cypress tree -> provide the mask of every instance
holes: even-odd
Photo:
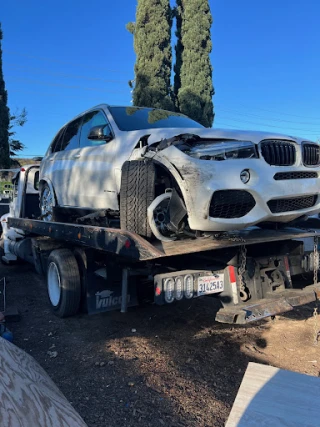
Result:
[[[211,127],[213,122],[214,116],[212,97],[214,94],[214,90],[212,80],[212,67],[209,55],[212,49],[211,34],[212,17],[209,5],[207,0],[177,0],[177,6],[175,11],[177,26],[176,63],[174,69],[175,73],[174,84],[174,91],[177,110],[202,124],[207,127]]]
[[[7,106],[7,92],[5,89],[5,83],[3,78],[2,63],[2,35],[1,23],[0,25],[0,168],[9,168],[10,164],[9,149],[9,110]]]
[[[172,22],[172,13],[169,0],[138,0],[136,15],[136,22],[127,24],[127,29],[134,35],[134,49],[136,54],[135,75],[135,85],[133,91],[133,105],[138,106],[161,108],[169,110],[173,110],[174,106],[171,96],[171,89],[170,82],[172,63],[171,32]]]

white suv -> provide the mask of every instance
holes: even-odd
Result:
[[[319,189],[320,147],[317,143],[294,137],[259,132],[207,129],[184,115],[150,108],[109,106],[102,104],[79,115],[60,129],[41,163],[40,175],[41,209],[43,221],[55,220],[57,210],[80,215],[103,209],[107,215],[120,218],[121,228],[149,237],[153,235],[162,240],[172,239],[180,235],[241,229],[251,225],[269,222],[285,223],[306,215],[312,215],[320,211]]]

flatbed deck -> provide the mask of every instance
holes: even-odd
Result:
[[[29,219],[8,218],[8,226],[24,230],[29,236],[36,235],[45,236],[84,246],[118,255],[133,261],[145,261],[154,260],[165,257],[182,255],[235,247],[243,244],[250,245],[311,237],[320,236],[320,220],[312,218],[302,223],[300,228],[262,229],[254,227],[245,230],[194,239],[186,239],[169,242],[157,242],[153,244],[137,234],[118,229],[57,222],[47,222]]]

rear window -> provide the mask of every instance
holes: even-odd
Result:
[[[61,142],[63,134],[64,134],[65,128],[65,127],[62,129],[61,129],[54,139],[51,145],[51,148],[49,148],[50,153],[54,153],[55,152],[60,151]]]
[[[121,131],[129,131],[158,128],[203,128],[202,125],[179,113],[158,109],[135,107],[109,107],[109,110],[116,124]]]

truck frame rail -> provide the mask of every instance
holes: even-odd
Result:
[[[46,236],[56,240],[62,240],[75,244],[84,246],[118,255],[133,261],[147,261],[165,257],[189,254],[247,245],[259,244],[318,236],[320,237],[320,220],[312,221],[312,225],[317,225],[318,229],[308,229],[309,221],[303,222],[304,228],[298,228],[262,229],[256,227],[231,233],[222,233],[194,239],[186,239],[169,242],[157,242],[153,244],[137,234],[118,229],[76,224],[53,222],[46,222],[38,220],[18,218],[8,218],[8,226],[24,230],[29,235],[37,235]]]

